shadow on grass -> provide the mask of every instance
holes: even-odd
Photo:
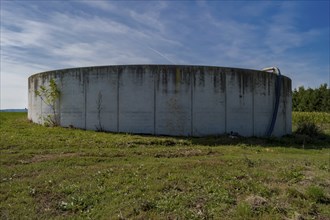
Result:
[[[325,133],[321,133],[317,136],[311,137],[307,135],[294,133],[292,135],[288,135],[281,137],[246,137],[229,135],[227,134],[215,136],[197,137],[173,136],[165,136],[167,135],[156,136],[148,134],[133,134],[125,133],[131,138],[120,141],[115,145],[122,147],[152,146],[160,145],[169,147],[176,146],[192,146],[196,145],[203,146],[235,146],[258,147],[284,147],[302,149],[323,149],[330,148],[330,134]],[[122,134],[124,133],[112,133],[114,134]],[[113,132],[103,132],[106,133],[111,133]]]
[[[311,137],[307,135],[298,134],[294,132],[292,135],[288,135],[281,137],[271,137],[267,138],[255,137],[241,137],[228,135],[201,137],[200,138],[194,137],[189,138],[189,139],[193,145],[204,145],[208,146],[227,145],[231,145],[235,146],[240,145],[254,146],[269,147],[290,147],[302,149],[317,149],[330,148],[330,135],[326,134],[321,134],[315,137]]]
[[[330,135],[326,134],[320,134],[316,137],[312,137],[305,135],[294,133],[292,135],[288,135],[281,137],[246,137],[226,135],[199,137],[170,136],[154,136],[146,134],[130,134],[131,137],[137,136],[137,139],[133,138],[133,140],[121,142],[117,145],[123,147],[142,146],[153,146],[158,145],[170,147],[175,146],[192,146],[196,145],[203,146],[234,146],[257,147],[282,147],[302,149],[323,149],[330,148]]]

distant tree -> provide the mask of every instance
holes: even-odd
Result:
[[[330,90],[327,85],[328,84],[321,84],[319,88],[313,89],[310,88],[306,89],[302,86],[297,89],[294,89],[293,93],[292,102],[293,111],[310,112],[314,111],[323,112],[330,112]]]

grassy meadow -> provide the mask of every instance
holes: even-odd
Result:
[[[28,122],[26,113],[0,113],[0,219],[7,219],[320,219],[325,220],[330,218],[330,113],[293,113],[294,129],[301,118],[315,121],[323,129],[323,134],[313,137],[300,134],[295,134],[282,138],[238,138],[232,139],[226,136],[199,138],[154,137],[150,136],[107,133],[56,127],[45,127]]]

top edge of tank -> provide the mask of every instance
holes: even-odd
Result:
[[[198,68],[208,68],[221,69],[234,70],[238,70],[242,71],[242,70],[266,73],[265,71],[252,69],[244,68],[229,67],[219,66],[199,65],[190,65],[164,64],[128,64],[126,65],[108,65],[94,66],[74,67],[70,68],[58,69],[46,71],[41,72],[30,75],[29,79],[30,78],[33,78],[39,75],[47,74],[48,73],[54,73],[60,71],[76,70],[81,69],[90,69],[97,68],[124,67],[172,67],[191,68],[189,67]],[[286,78],[290,78],[283,75]]]

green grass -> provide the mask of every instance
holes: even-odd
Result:
[[[294,124],[298,122],[300,120],[306,120],[314,122],[318,124],[330,124],[330,113],[328,112],[293,112],[292,115],[292,120]]]
[[[245,138],[231,139],[225,136],[201,138],[177,138],[105,133],[56,127],[45,127],[28,122],[25,113],[0,113],[0,147],[1,151],[0,184],[0,219],[168,219],[275,219],[294,218],[298,216],[308,219],[330,219],[330,213],[330,149],[329,132],[325,131],[322,137],[309,138],[293,135],[279,139]]]

